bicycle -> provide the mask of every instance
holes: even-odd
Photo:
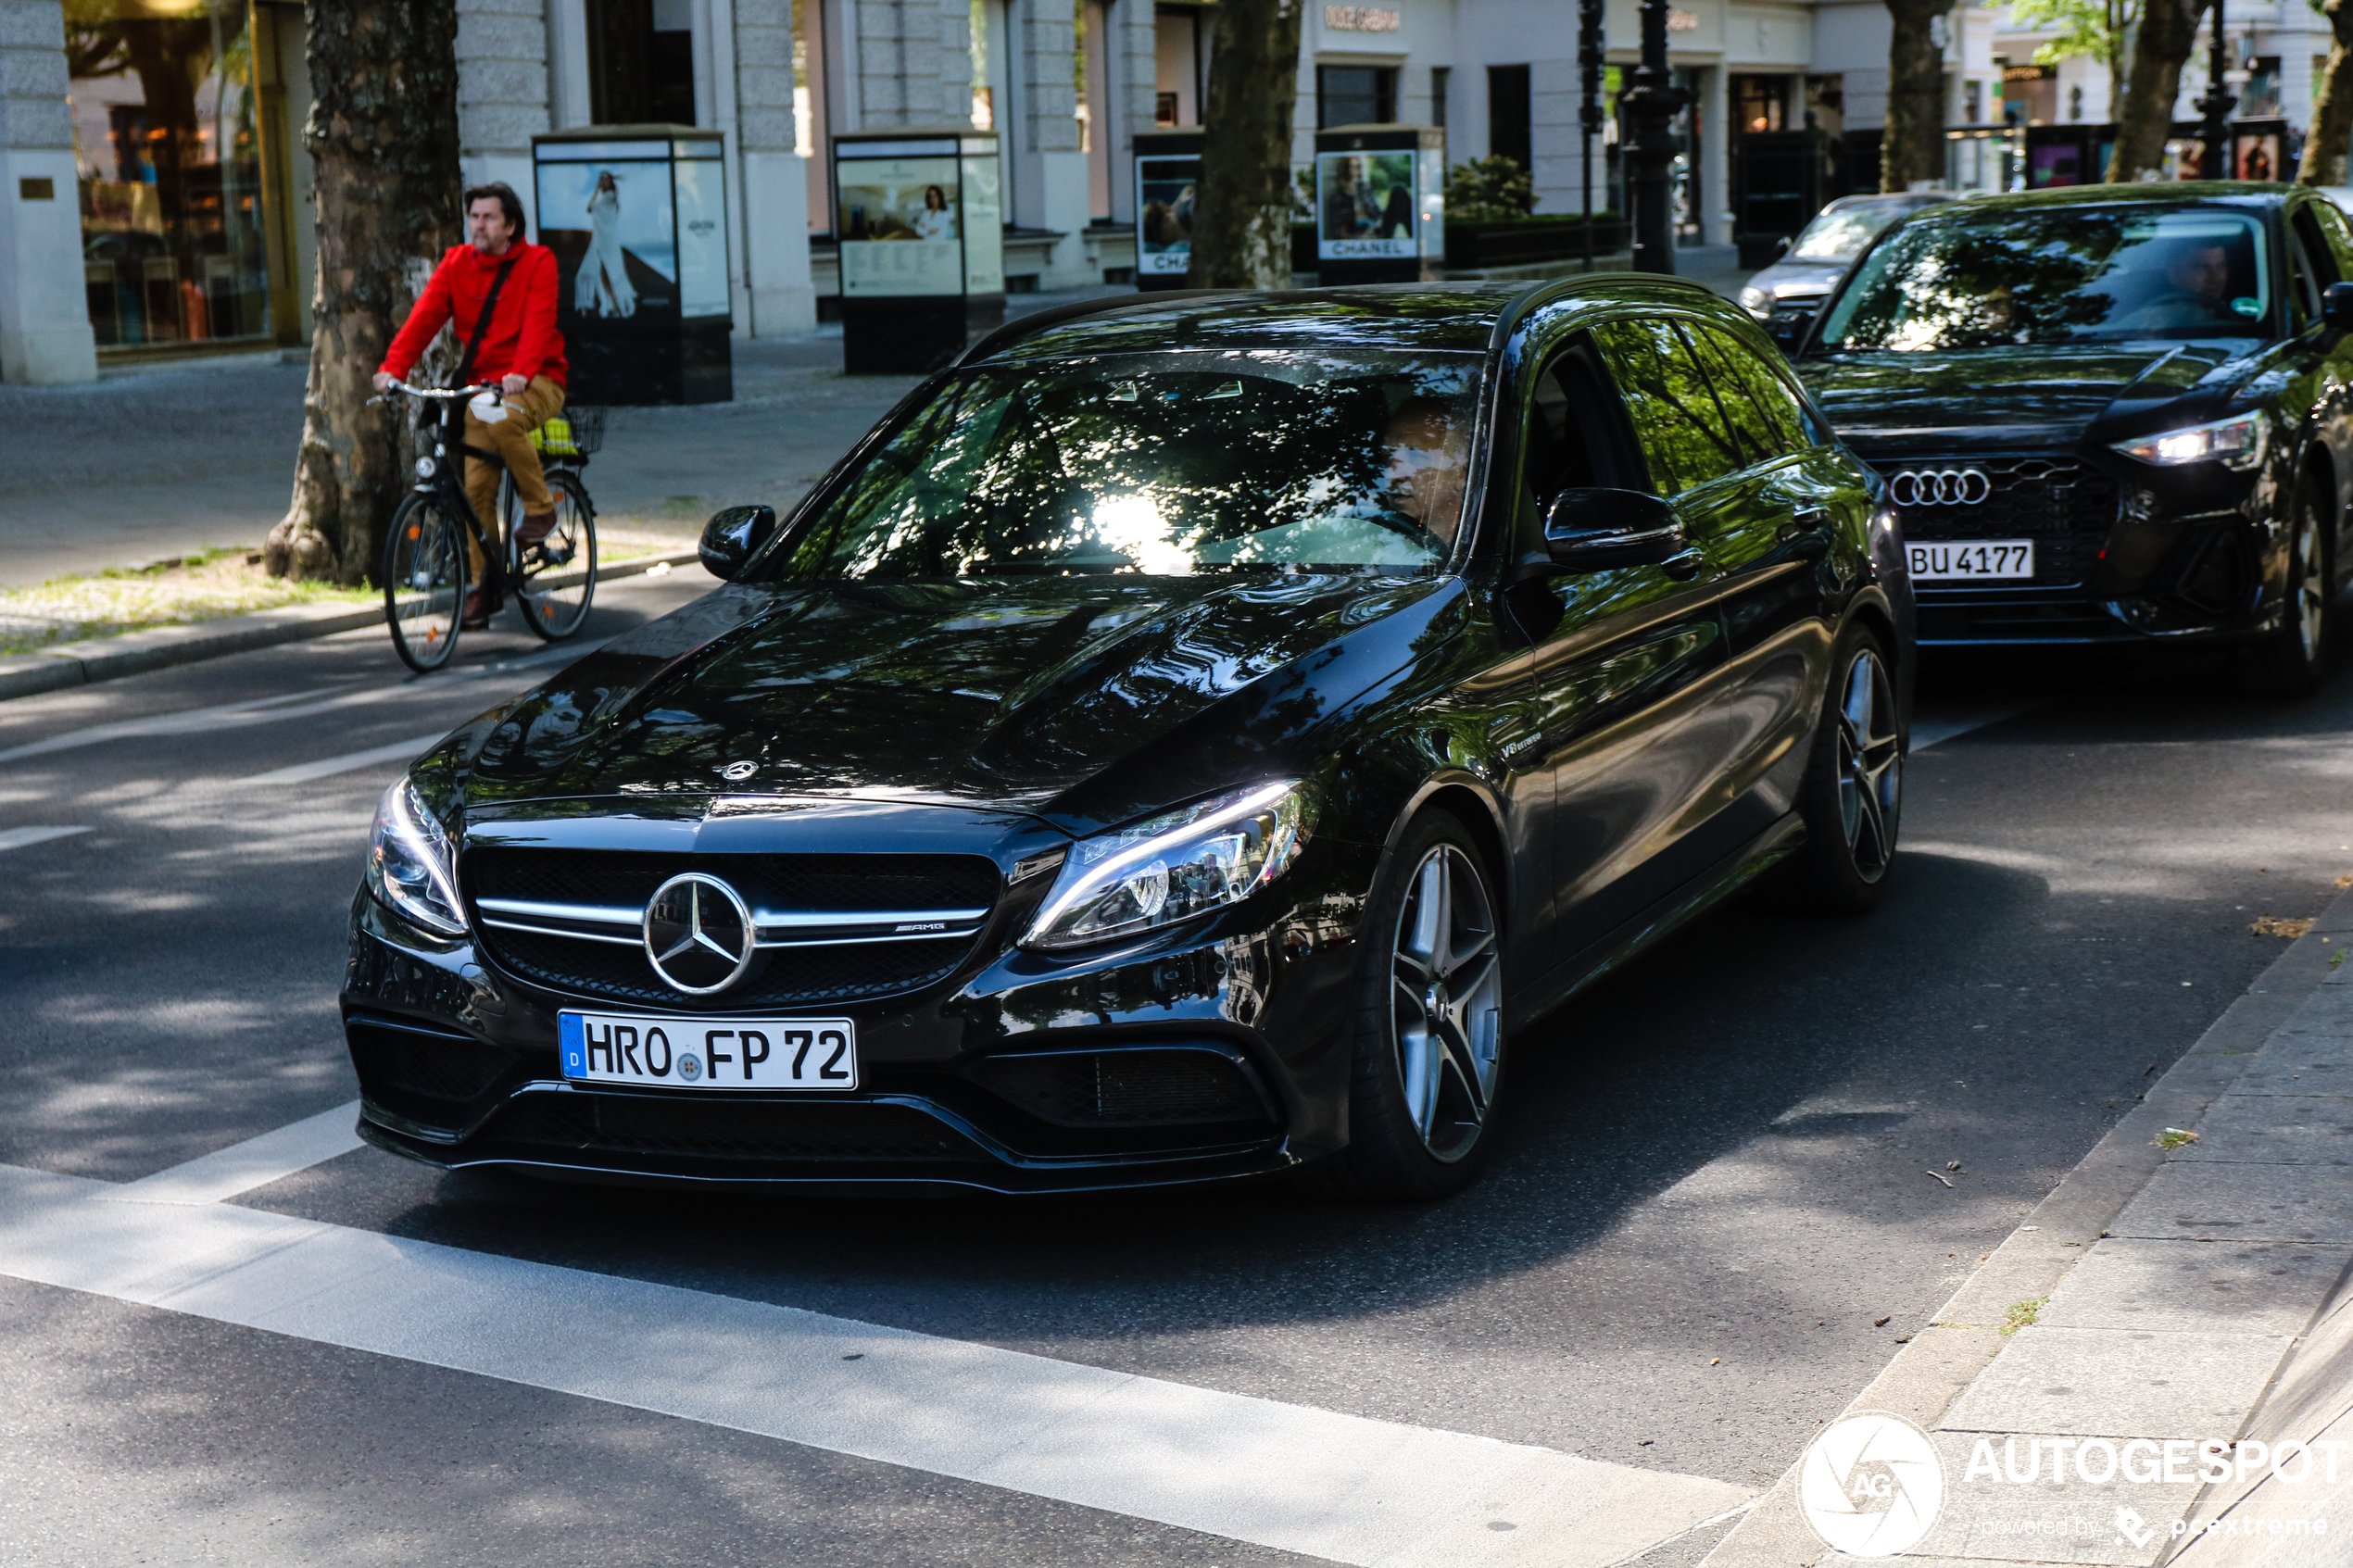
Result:
[[[584,624],[595,594],[597,555],[594,509],[580,471],[601,439],[602,408],[567,410],[533,433],[554,505],[555,523],[544,538],[524,544],[518,535],[523,514],[511,472],[502,473],[497,508],[504,522],[499,542],[491,539],[466,495],[463,482],[463,409],[468,399],[495,388],[485,385],[431,390],[395,381],[391,387],[422,403],[418,446],[431,450],[416,459],[417,483],[396,509],[386,540],[382,579],[395,651],[420,674],[446,665],[459,641],[470,571],[469,542],[482,553],[487,613],[496,614],[506,593],[513,593],[524,625],[546,642],[570,637]]]

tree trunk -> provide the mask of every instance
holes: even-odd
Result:
[[[391,404],[370,408],[371,378],[434,258],[462,238],[458,129],[455,0],[309,0],[307,60],[315,95],[304,137],[316,169],[317,290],[305,423],[289,511],[270,534],[265,554],[271,572],[358,583],[374,569],[384,527],[407,481],[397,436],[400,414]]]
[[[2105,179],[2114,183],[2156,179],[2161,176],[2165,145],[2170,134],[2182,69],[2192,50],[2203,0],[2145,0],[2121,99],[2114,116],[2119,131]]]
[[[2297,182],[2309,187],[2345,184],[2349,143],[2353,143],[2353,0],[2326,0],[2322,8],[2331,23],[2334,38],[2317,95]]]
[[[1292,204],[1291,148],[1303,0],[1224,0],[1218,5],[1203,122],[1205,131],[1187,282],[1192,287],[1281,289],[1290,286]]]
[[[1950,10],[1954,0],[1885,0],[1893,21],[1889,88],[1882,148],[1881,190],[1900,193],[1921,182],[1943,183],[1946,170],[1944,134],[1945,89],[1944,50],[1934,40],[1935,23]]]

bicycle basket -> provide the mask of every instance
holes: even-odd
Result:
[[[567,408],[531,433],[533,445],[545,455],[557,457],[587,456],[601,449],[606,410],[600,406],[587,406]]]

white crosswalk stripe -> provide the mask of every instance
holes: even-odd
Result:
[[[1604,1568],[1748,1503],[1752,1493],[1721,1481],[1586,1460],[1550,1449],[1285,1404],[748,1300],[561,1268],[221,1204],[133,1200],[129,1187],[0,1165],[0,1274],[190,1315],[541,1387],[1371,1568]]]
[[[387,762],[410,760],[441,739],[446,732],[437,731],[431,734],[307,763],[295,765],[233,781],[236,785],[259,787],[292,785]]]

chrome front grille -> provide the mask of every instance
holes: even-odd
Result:
[[[525,979],[573,994],[643,1004],[732,1010],[858,1000],[916,989],[947,977],[970,954],[994,907],[1001,878],[994,862],[983,857],[950,855],[677,855],[484,847],[468,852],[463,871],[484,947],[502,966]],[[642,922],[646,903],[666,880],[691,870],[726,880],[751,908],[757,934],[756,956],[742,978],[721,993],[698,997],[675,990],[656,972],[644,949]]]
[[[1923,594],[1962,587],[1972,593],[1994,589],[2077,585],[2089,580],[2119,515],[2120,490],[2116,480],[2068,455],[1881,458],[1872,465],[1892,482],[1899,475],[1984,475],[1984,483],[1904,485],[1896,505],[1906,541],[1935,541],[2030,538],[2035,541],[2035,574],[2031,580],[1982,584],[1921,583]],[[1915,490],[1982,498],[1967,500],[1906,500]]]

